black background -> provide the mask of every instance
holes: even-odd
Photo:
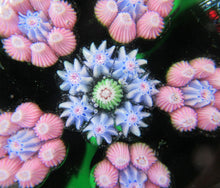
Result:
[[[77,48],[71,55],[61,58],[53,67],[42,69],[23,62],[14,61],[4,53],[3,47],[0,51],[0,61],[1,65],[0,72],[0,109],[3,111],[13,111],[17,105],[23,102],[28,101],[36,102],[43,111],[60,114],[61,110],[57,106],[67,98],[66,93],[59,90],[59,85],[62,81],[57,76],[56,71],[63,69],[62,61],[65,60],[72,62],[74,58],[82,57],[82,47],[88,47],[94,41],[97,47],[103,40],[107,40],[108,47],[115,45],[121,46],[111,39],[107,31],[96,19],[93,11],[96,1],[92,0],[75,0],[72,4],[76,10],[78,19],[74,30],[77,40]],[[220,130],[209,133],[197,130],[187,133],[181,133],[172,128],[168,114],[155,108],[153,108],[149,128],[142,130],[142,138],[130,137],[126,142],[131,143],[137,141],[142,141],[151,146],[156,152],[158,158],[170,169],[172,182],[171,187],[180,188],[184,188],[193,183],[194,180],[202,174],[204,165],[210,159],[206,156],[203,160],[202,158],[205,153],[212,158],[217,157],[218,161],[214,161],[216,169],[211,169],[205,178],[211,181],[207,188],[211,187],[219,181],[215,175],[220,173],[220,160],[218,155],[220,148]],[[140,53],[148,51],[158,43],[161,42],[163,37],[166,39],[155,52],[145,57],[148,61],[147,69],[155,79],[161,80],[165,85],[165,77],[167,69],[174,63],[183,60],[190,60],[197,57],[207,57],[212,58],[218,65],[220,61],[220,37],[216,31],[214,25],[199,6],[195,5],[181,13],[177,18],[174,13],[170,18],[169,23],[163,34],[157,40],[151,41],[147,41],[140,38],[125,46],[128,51],[138,48]],[[72,175],[78,173],[85,151],[85,140],[79,132],[69,130],[65,130],[62,138],[69,149],[68,157],[62,167],[51,172],[49,177],[41,187],[65,187]],[[105,154],[106,147],[102,146],[98,150],[92,162],[91,167],[103,158]],[[202,188],[205,185],[198,185],[196,183],[194,187]],[[201,148],[206,148],[205,152],[198,153]]]

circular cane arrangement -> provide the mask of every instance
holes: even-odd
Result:
[[[0,3],[0,20],[1,24],[0,31],[0,36],[7,39],[3,39],[3,47],[8,55],[18,61],[23,61],[30,62],[34,65],[40,67],[48,67],[55,64],[60,56],[66,56],[75,50],[76,44],[75,34],[72,31],[77,19],[75,10],[73,9],[71,5],[66,2],[58,0],[51,1],[47,0],[41,1],[37,0],[24,0],[20,1],[12,0],[2,0]]]
[[[37,104],[30,102],[19,104],[14,112],[5,112],[0,115],[0,187],[9,187],[17,181],[20,187],[33,187],[41,183],[45,179],[49,172],[60,164],[64,159],[66,155],[66,148],[63,142],[60,138],[63,132],[64,124],[62,120],[57,115],[50,113],[44,113]]]
[[[167,82],[166,86],[161,87],[159,92],[156,98],[156,104],[160,109],[165,111],[170,114],[172,124],[177,130],[181,131],[192,131],[197,127],[202,130],[209,131],[209,132],[214,131],[220,126],[220,90],[220,68],[216,68],[214,60],[204,57],[200,57],[192,60],[188,62],[186,61],[181,61],[176,63],[171,66],[167,73]]]
[[[148,126],[147,122],[154,104],[161,109],[169,113],[172,125],[181,132],[190,131],[196,128],[211,132],[218,129],[220,125],[220,68],[216,66],[213,60],[204,57],[196,58],[188,62],[183,61],[173,64],[167,73],[167,85],[158,88],[159,81],[150,77],[146,59],[137,59],[138,49],[128,52],[125,46],[115,47],[117,46],[107,47],[107,42],[103,41],[97,48],[94,42],[88,48],[82,47],[82,57],[76,57],[72,63],[64,60],[64,70],[57,70],[58,75],[62,80],[59,88],[67,93],[68,99],[58,105],[63,111],[60,117],[51,113],[44,113],[37,104],[30,102],[23,103],[16,108],[15,112],[5,112],[0,115],[0,187],[8,187],[15,183],[22,187],[35,187],[45,180],[49,172],[56,168],[64,161],[66,154],[66,148],[61,138],[64,126],[72,127],[86,136],[90,143],[100,146],[108,145],[106,157],[95,165],[91,172],[91,180],[98,186],[103,188],[150,187],[158,188],[171,186],[170,170],[158,160],[153,150],[144,143],[131,143],[115,142],[121,138],[126,139],[133,134],[137,137],[141,137],[141,132]],[[68,2],[61,0],[0,0],[0,34],[5,52],[15,60],[29,62],[38,67],[48,67],[53,65],[58,61],[59,57],[71,54],[76,49],[76,40],[73,31],[76,21],[76,12]],[[172,10],[175,0],[98,0],[94,9],[94,16],[107,28],[112,39],[120,43],[128,43],[140,37],[149,40],[158,38],[164,30],[166,18]],[[66,119],[65,124],[60,118]]]
[[[155,39],[160,36],[164,28],[164,18],[168,16],[172,9],[174,0],[98,0],[95,7],[95,14],[97,18],[103,25],[107,27],[110,35],[114,40],[120,43],[128,43],[139,37],[149,40],[151,39]]]
[[[119,48],[117,57],[112,58],[115,49],[115,45],[107,49],[106,41],[103,41],[97,49],[93,42],[88,50],[87,48],[83,48],[83,55],[84,61],[79,62],[79,60],[75,59],[73,64],[66,61],[64,62],[65,70],[63,71],[57,71],[60,78],[64,81],[60,86],[61,89],[65,91],[69,91],[69,101],[61,103],[59,107],[64,109],[64,110],[60,117],[67,117],[66,126],[68,127],[72,125],[82,132],[88,132],[87,137],[90,141],[95,139],[98,145],[102,144],[103,138],[109,145],[112,141],[112,136],[117,136],[122,133],[126,138],[130,132],[137,136],[141,136],[140,128],[149,126],[142,120],[150,116],[149,110],[153,105],[153,100],[152,98],[158,91],[155,86],[160,82],[157,80],[151,80],[143,68],[147,63],[147,61],[143,59],[136,59],[137,51],[136,49],[127,54],[124,46]]]
[[[121,142],[115,142],[109,146],[107,150],[105,159],[98,163],[93,169],[91,173],[91,179],[94,176],[95,181],[99,187],[107,188],[108,187],[116,188],[119,187],[123,188],[130,187],[144,187],[149,188],[153,187],[157,188],[162,187],[169,187],[170,183],[170,173],[166,166],[159,161],[156,157],[154,151],[147,145],[143,143],[136,143],[129,145],[125,143]]]

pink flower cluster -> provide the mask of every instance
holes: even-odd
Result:
[[[191,131],[197,127],[203,130],[208,131],[212,131],[217,129],[220,125],[220,68],[216,68],[213,60],[208,58],[203,57],[199,57],[192,60],[188,62],[186,61],[181,61],[176,63],[171,66],[167,73],[166,78],[167,82],[166,86],[161,87],[156,97],[156,104],[160,109],[165,111],[169,113],[171,117],[171,121],[173,125],[177,130],[182,131]]]
[[[143,143],[136,143],[129,146],[128,144],[121,142],[117,142],[111,145],[110,145],[106,153],[106,159],[100,162],[95,166],[94,173],[95,181],[99,187],[106,188],[114,188],[137,187],[158,188],[161,187],[169,187],[170,183],[170,173],[165,165],[158,161],[152,149],[147,145]]]
[[[23,61],[30,62],[34,65],[40,67],[48,67],[55,64],[60,56],[64,56],[69,54],[76,48],[76,41],[75,36],[72,30],[76,22],[76,13],[69,3],[59,0],[22,0],[18,1],[10,0],[4,0],[0,5],[0,36],[7,39],[3,39],[4,48],[8,55],[18,61]]]
[[[60,138],[62,134],[64,125],[63,121],[57,115],[50,113],[44,113],[37,104],[31,102],[27,102],[19,105],[14,112],[5,112],[0,115],[0,187],[7,187],[13,184],[14,182],[18,182],[21,187],[34,187],[43,181],[49,172],[51,167],[55,167],[63,161],[66,155],[66,148],[63,142]]]
[[[95,14],[97,18],[103,25],[107,27],[112,38],[116,41],[120,43],[128,43],[139,37],[146,39],[154,39],[158,37],[161,33],[164,27],[163,19],[168,16],[168,15],[172,9],[174,0],[98,0],[98,1],[95,7]]]

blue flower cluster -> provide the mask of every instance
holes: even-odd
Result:
[[[47,39],[47,37],[52,28],[52,27],[42,11],[40,12],[36,12],[32,13],[32,12],[28,10],[27,13],[27,15],[24,15],[20,13],[19,17],[19,21],[18,26],[21,32],[25,35],[31,40],[35,42],[40,41],[46,41]]]
[[[216,89],[211,86],[208,81],[204,80],[202,81],[196,80],[192,80],[188,85],[188,86],[182,88],[183,94],[185,101],[185,105],[188,105],[195,108],[200,108],[205,106],[213,102],[214,102],[215,98],[214,95],[216,91]]]
[[[76,58],[73,64],[66,61],[64,63],[65,70],[62,71],[58,70],[57,73],[63,82],[60,86],[60,90],[69,91],[69,95],[70,101],[64,102],[59,105],[59,108],[63,108],[64,110],[60,117],[67,117],[66,126],[68,127],[74,125],[76,129],[84,132],[88,132],[87,137],[89,140],[94,139],[99,146],[104,139],[109,145],[112,141],[112,136],[118,136],[120,131],[126,138],[130,132],[137,136],[141,136],[140,127],[146,127],[148,126],[143,120],[151,115],[145,111],[147,109],[153,106],[153,101],[152,96],[158,92],[156,85],[160,82],[156,80],[150,80],[142,66],[147,64],[147,61],[143,59],[136,59],[136,57],[138,50],[134,50],[127,54],[124,46],[120,47],[118,57],[112,57],[115,49],[115,45],[107,49],[107,44],[104,40],[97,49],[94,43],[91,44],[90,49],[84,47],[83,50],[84,61],[79,62]]]
[[[147,179],[147,175],[143,172],[137,169],[131,165],[129,167],[122,171],[120,171],[120,186],[124,188],[133,187],[145,187],[145,182]]]
[[[129,0],[118,0],[117,2],[118,8],[120,12],[128,12],[135,21],[137,21],[148,9],[146,4],[145,6],[145,2],[142,0],[131,1]]]
[[[23,161],[25,161],[34,155],[41,147],[41,142],[39,138],[38,138],[33,130],[29,129],[25,129],[18,131],[15,135],[11,136],[8,140],[8,144],[6,147],[8,151],[10,158],[13,158],[18,156]]]

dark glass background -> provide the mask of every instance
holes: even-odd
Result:
[[[18,62],[14,61],[8,56],[4,52],[3,48],[0,49],[0,109],[3,111],[13,111],[17,105],[23,102],[28,101],[36,102],[43,111],[60,114],[59,104],[67,99],[65,92],[60,91],[59,86],[61,82],[55,71],[63,69],[63,60],[67,60],[73,63],[73,59],[82,57],[82,47],[88,47],[94,41],[97,47],[103,40],[107,40],[108,47],[114,45],[121,46],[110,38],[107,31],[96,19],[93,11],[96,1],[94,0],[76,0],[70,2],[76,10],[78,18],[74,29],[77,39],[77,48],[72,54],[66,57],[60,58],[59,62],[52,67],[44,69],[35,67],[24,62]],[[171,172],[172,183],[170,187],[175,188],[183,188],[187,187],[202,188],[218,188],[220,180],[220,130],[209,133],[203,131],[197,130],[187,133],[181,133],[172,128],[168,114],[153,107],[148,129],[142,129],[142,138],[132,137],[124,141],[129,143],[140,141],[144,142],[152,147],[156,152],[158,158],[168,167]],[[156,44],[160,44],[158,49],[145,57],[148,61],[147,70],[153,78],[160,80],[164,85],[166,72],[173,63],[183,60],[190,60],[197,57],[205,57],[212,58],[219,66],[220,58],[220,37],[216,30],[214,25],[199,5],[195,5],[184,11],[179,16],[175,17],[175,13],[171,16],[166,28],[161,36],[157,40],[151,41],[138,39],[125,46],[127,51],[138,48],[140,53],[144,53],[152,49]],[[69,149],[68,155],[64,164],[58,169],[51,172],[47,180],[41,187],[50,188],[58,187],[62,188],[66,185],[72,176],[78,174],[85,152],[85,146],[86,142],[84,138],[81,134],[75,131],[65,130],[62,138]],[[97,151],[91,163],[91,167],[105,156],[106,146],[102,146]],[[202,178],[197,180],[195,178]],[[163,38],[165,39],[163,44]]]

